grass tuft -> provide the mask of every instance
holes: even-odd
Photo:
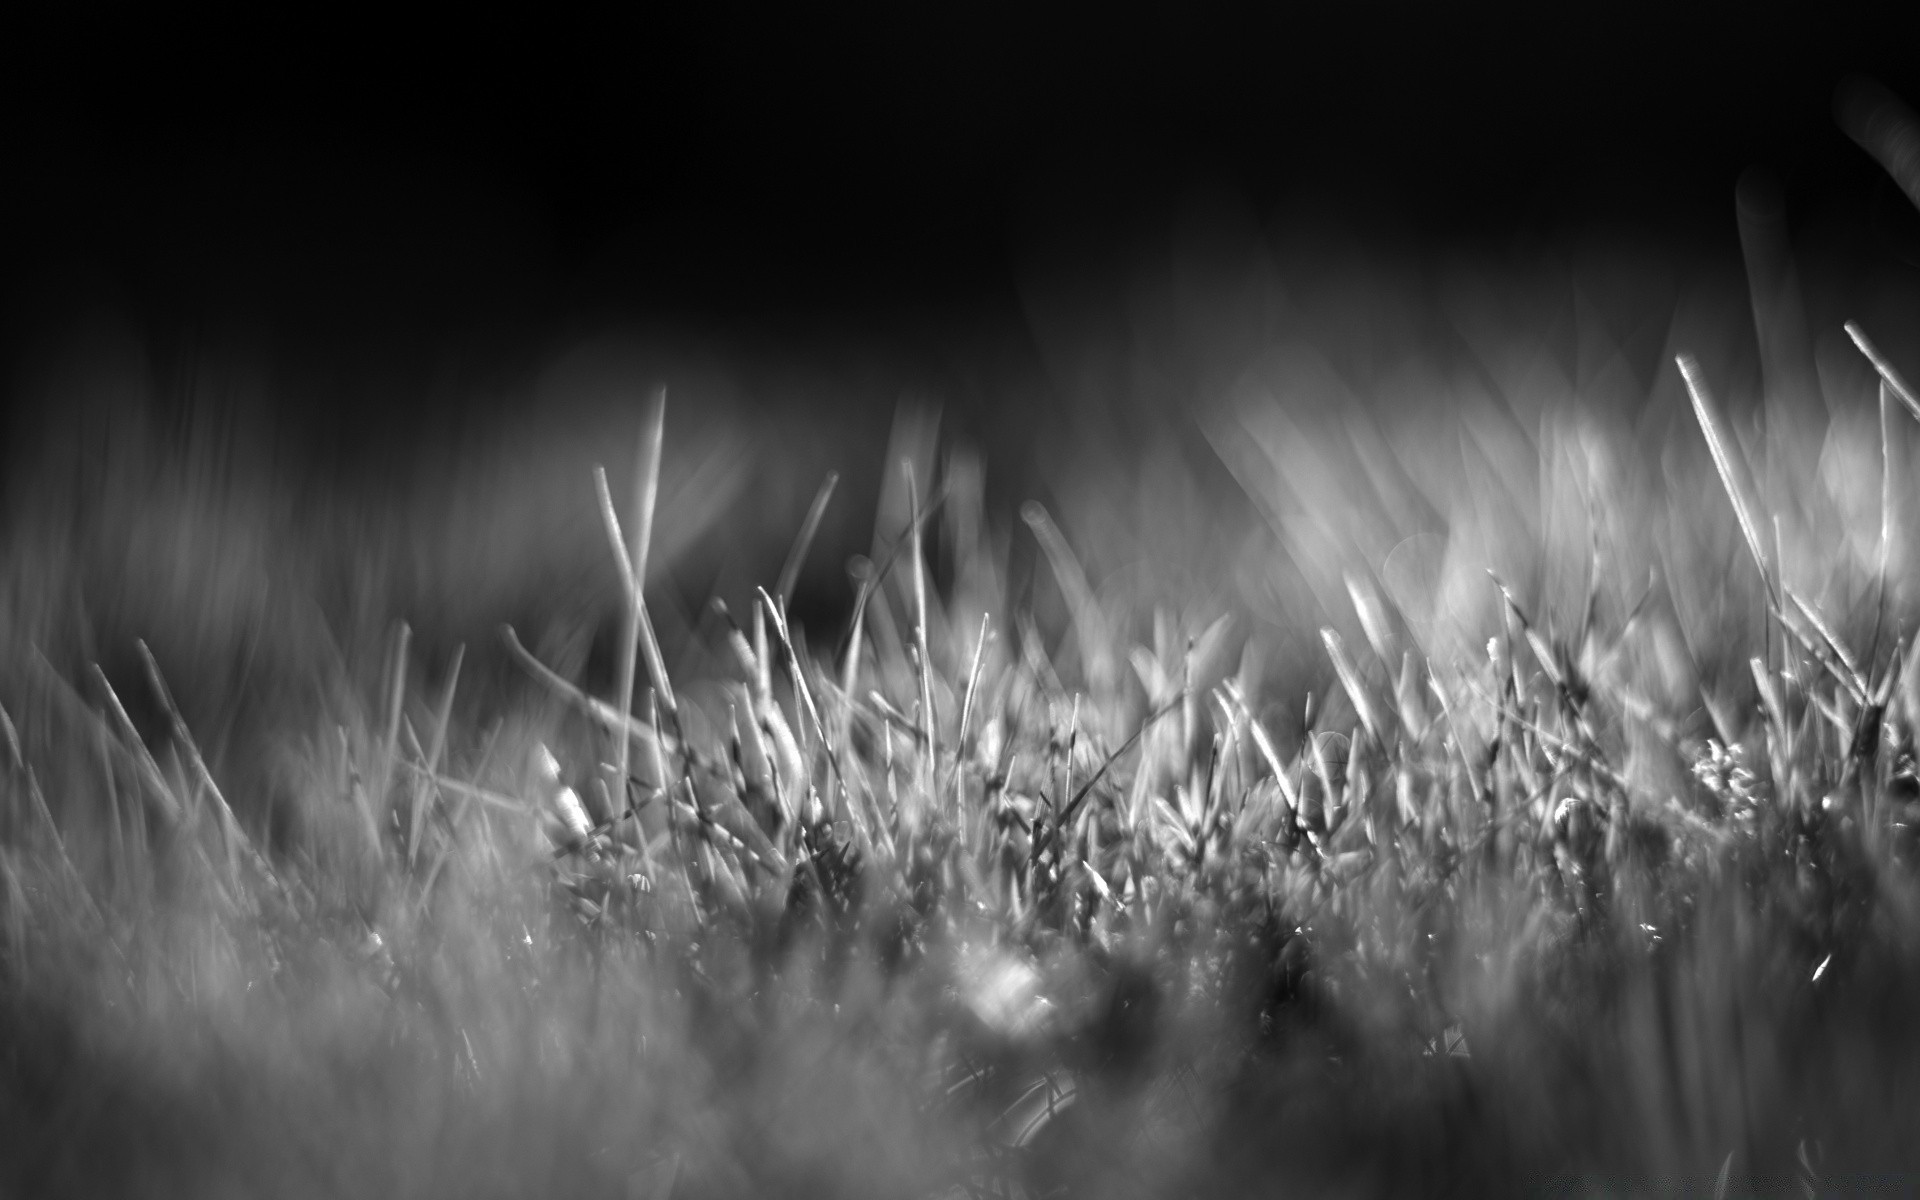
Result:
[[[1717,401],[1695,356],[1676,357],[1705,458],[1668,374],[1643,397],[1638,426],[1583,406],[1500,394],[1374,421],[1247,388],[1206,430],[1204,465],[1153,445],[1121,494],[1073,479],[1001,522],[968,455],[890,454],[873,556],[855,559],[841,627],[805,630],[795,598],[839,476],[791,518],[772,587],[683,610],[684,584],[652,552],[679,536],[659,498],[675,454],[661,393],[645,406],[626,512],[600,466],[580,473],[576,514],[618,589],[554,599],[585,631],[502,613],[498,644],[449,640],[428,612],[374,613],[365,593],[336,607],[215,597],[214,610],[280,613],[266,658],[290,665],[284,702],[236,715],[218,704],[217,650],[175,666],[194,637],[158,622],[131,674],[56,597],[81,591],[49,534],[9,559],[0,720],[0,1190],[26,1195],[1062,1196],[1844,1190],[1912,1180],[1920,1083],[1920,649],[1914,642],[1893,401],[1920,413],[1892,363],[1849,324],[1878,392],[1877,446],[1829,436],[1830,470],[1787,471],[1789,423],[1752,430]]]

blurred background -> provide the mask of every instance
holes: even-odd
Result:
[[[1920,100],[1919,21],[1829,5],[1477,5],[1170,7],[1157,14],[1024,6],[783,8],[642,5],[616,17],[545,15],[436,21],[373,12],[140,14],[22,4],[0,20],[0,356],[5,388],[5,526],[14,563],[51,564],[12,585],[15,629],[43,631],[84,612],[76,656],[177,629],[181,657],[249,663],[314,604],[343,643],[406,614],[432,646],[485,637],[501,619],[592,626],[615,602],[587,471],[603,461],[622,487],[646,395],[669,387],[668,463],[654,586],[689,629],[713,593],[738,606],[774,574],[822,476],[843,478],[795,604],[803,624],[832,629],[852,596],[843,565],[884,538],[883,466],[907,454],[930,472],[973,481],[1017,589],[1039,556],[1016,516],[1023,500],[1041,500],[1100,574],[1155,553],[1165,573],[1222,574],[1264,520],[1234,445],[1281,469],[1297,435],[1245,426],[1249,405],[1309,429],[1365,417],[1391,442],[1489,404],[1530,438],[1546,406],[1574,402],[1654,446],[1686,408],[1670,363],[1676,347],[1697,353],[1737,414],[1787,395],[1821,433],[1836,403],[1872,406],[1872,378],[1840,341],[1839,322],[1856,317],[1896,351],[1920,328],[1920,215],[1836,118],[1836,95],[1856,79]],[[1332,504],[1366,463],[1311,456],[1330,476],[1299,493]],[[1793,330],[1766,371],[1756,327]]]

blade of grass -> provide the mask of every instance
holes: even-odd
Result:
[[[1222,684],[1228,696],[1246,724],[1262,757],[1272,772],[1282,797],[1291,810],[1297,811],[1299,806],[1298,798],[1279,755],[1264,725],[1254,715],[1237,680],[1229,679]]]
[[[615,778],[625,804],[627,781],[631,775],[631,738],[622,738],[617,734],[618,718],[631,714],[638,654],[639,602],[637,598],[633,562],[625,542],[603,466],[595,464],[594,477],[602,522],[615,560],[622,600],[620,635],[614,704],[611,711],[615,719]]]
[[[857,588],[852,629],[856,633],[864,628],[864,620],[867,607],[905,551],[911,544],[918,529],[941,509],[948,496],[944,484],[929,499],[918,520],[890,544],[877,561],[856,555],[850,562],[848,569]],[[848,647],[858,646],[860,638],[850,636]],[[853,694],[849,687],[847,694]]]
[[[347,781],[348,796],[360,819],[360,832],[364,835],[367,851],[377,858],[382,851],[379,823],[367,795],[365,784],[355,763],[356,757],[349,732],[345,724],[336,725],[339,761],[344,764],[343,771]]]
[[[1039,542],[1065,598],[1080,648],[1089,686],[1102,698],[1109,694],[1115,681],[1110,637],[1105,620],[1083,568],[1057,525],[1040,502],[1028,500],[1021,508],[1021,516]]]
[[[843,749],[850,745],[850,733],[856,700],[860,661],[865,638],[864,623],[866,602],[874,579],[873,563],[862,556],[856,556],[848,563],[848,572],[856,587],[856,600],[842,670],[840,685],[842,706],[839,723],[837,743]],[[844,763],[841,774],[845,775]]]
[[[0,706],[0,729],[4,734],[13,768],[24,777],[36,816],[51,840],[64,874],[96,916],[100,915],[82,877],[69,856],[66,842],[48,804],[35,772],[25,759],[15,724],[4,706]]]
[[[932,667],[927,624],[926,575],[917,485],[911,460],[903,460],[902,466],[909,499],[913,597],[915,606],[915,640],[921,711],[920,716],[926,747],[922,761],[922,795],[924,803],[931,804],[935,799],[938,755],[932,685]]]
[[[425,826],[425,819],[432,803],[431,788],[417,772],[405,772],[412,777],[406,819],[404,849],[406,867],[411,871],[416,864],[418,844]],[[411,767],[415,761],[425,765],[429,760],[427,751],[420,741],[410,717],[402,722],[403,741],[406,752],[399,760],[402,768]]]
[[[757,589],[759,597],[765,606],[786,657],[790,675],[806,709],[809,721],[824,747],[828,745],[823,723],[806,678],[806,674],[792,641],[787,623],[771,596],[763,589]]]
[[[633,584],[636,594],[643,593],[650,559],[650,551],[658,494],[659,476],[663,445],[667,391],[663,386],[655,392],[643,423],[634,488],[634,507],[630,558]]]
[[[432,740],[428,750],[428,765],[431,770],[438,771],[445,755],[453,706],[464,660],[464,643],[456,647],[449,669],[447,685],[437,712]]]
[[[1881,517],[1878,538],[1873,629],[1869,643],[1868,661],[1870,665],[1878,660],[1878,649],[1886,615],[1887,581],[1892,555],[1897,498],[1894,477],[1894,425],[1891,387],[1883,377],[1877,390],[1882,470],[1880,495]]]
[[[390,798],[389,794],[399,759],[399,735],[404,706],[411,633],[409,625],[403,620],[397,626],[390,670],[385,726],[377,785],[371,797],[372,802],[384,812]]]
[[[972,655],[962,702],[962,706],[955,747],[956,763],[960,754],[964,753],[965,743],[971,728],[971,723],[976,701],[984,657],[984,651],[990,637],[990,613],[983,613],[974,651]]]
[[[103,723],[95,721],[92,725],[93,739],[99,752],[101,775],[107,798],[109,819],[111,824],[109,850],[116,894],[128,895],[127,883],[132,867],[129,855],[129,843],[125,831],[126,822],[108,733]]]
[[[778,582],[774,593],[784,614],[789,605],[807,554],[819,528],[838,481],[838,473],[830,471],[812,501],[798,534],[778,577]]]
[[[229,865],[230,879],[237,888],[239,862],[243,855],[270,880],[274,877],[251,843],[206,764],[148,646],[143,640],[135,639],[135,645],[152,687],[167,716],[176,742],[201,786],[214,804]]]
[[[1320,630],[1323,643],[1343,688],[1350,698],[1371,741],[1378,746],[1385,746],[1382,727],[1371,700],[1339,634],[1329,626]]]
[[[685,851],[680,842],[673,820],[673,790],[679,784],[668,772],[665,751],[659,739],[654,738],[651,749],[656,774],[660,782],[660,798],[663,802],[664,824],[689,910],[697,926],[704,926],[705,921],[693,889],[691,875],[687,867]],[[656,870],[648,842],[643,835],[641,839],[644,860],[650,873]],[[657,694],[649,697],[650,713],[658,729],[659,701]]]
[[[514,660],[536,680],[617,736],[624,731],[629,738],[637,740],[644,746],[657,744],[661,736],[656,728],[629,714],[624,716],[612,706],[588,695],[556,673],[525,648],[510,625],[502,625],[501,630],[502,639]]]
[[[638,615],[638,629],[643,660],[647,663],[649,674],[669,720],[677,723],[680,711],[676,694],[665,666],[664,659],[644,598],[640,597],[636,606]]]
[[[1148,714],[1130,736],[1104,758],[1100,766],[1073,793],[1060,813],[1058,820],[1061,825],[1069,822],[1079,806],[1106,775],[1116,761],[1137,744],[1147,731],[1168,716],[1180,710],[1187,699],[1184,690],[1164,705]],[[1077,709],[1074,721],[1077,728]]]
[[[1763,542],[1750,472],[1738,447],[1725,428],[1699,366],[1690,355],[1682,354],[1676,360],[1716,468],[1734,509],[1737,521],[1761,576],[1770,603],[1775,609],[1779,608],[1773,573]]]
[[[1784,748],[1790,745],[1791,732],[1779,692],[1765,663],[1755,656],[1749,660],[1749,665],[1761,703],[1762,710],[1773,729],[1777,745]]]
[[[421,760],[431,777],[439,772],[446,745],[451,713],[464,656],[464,644],[457,647],[450,667],[447,685],[436,711],[428,745],[421,753]],[[419,842],[425,823],[425,816],[431,802],[426,784],[417,782],[412,809],[409,816],[407,859],[410,870],[416,862]]]
[[[599,511],[615,562],[616,573],[624,596],[630,596],[634,574],[632,561],[619,520],[604,466],[597,464],[592,468]]]
[[[36,647],[28,660],[53,684],[54,695],[67,707],[101,726],[108,745],[117,750],[130,765],[168,828],[178,826],[185,810],[127,713],[118,696],[98,664],[90,664],[90,669],[106,703],[106,718],[97,714]]]
[[[1884,357],[1869,339],[1857,322],[1847,321],[1843,327],[1858,349],[1874,368],[1880,377],[1916,420],[1920,420],[1920,399],[1889,360]]]
[[[969,670],[954,749],[953,781],[954,811],[962,844],[966,844],[967,833],[961,756],[965,754],[967,740],[976,699],[985,648],[989,635],[990,614],[983,613],[981,624]]]
[[[1384,604],[1369,579],[1350,570],[1342,576],[1367,640],[1379,661],[1390,671],[1395,654],[1393,633]]]
[[[1428,688],[1440,707],[1442,718],[1448,723],[1449,737],[1460,760],[1467,779],[1468,786],[1474,798],[1489,807],[1493,805],[1495,798],[1489,785],[1483,785],[1473,762],[1448,695],[1440,680],[1435,677],[1429,664],[1427,671]]]
[[[764,706],[772,704],[772,667],[764,610],[756,603],[752,608],[750,619],[751,638],[750,649],[753,672],[750,677],[753,681],[757,700]]]
[[[529,810],[525,803],[510,796],[437,772],[432,772],[417,764],[405,761],[402,767],[431,783],[436,788],[473,800],[500,811],[524,815]]]
[[[1836,678],[1854,697],[1857,702],[1865,704],[1871,689],[1856,660],[1838,634],[1812,605],[1791,589],[1782,588],[1788,599],[1799,611],[1824,643],[1826,654],[1816,653]]]
[[[614,711],[623,719],[632,714],[637,660],[641,652],[645,580],[650,547],[653,512],[657,499],[658,475],[664,427],[665,389],[658,391],[643,420],[636,458],[632,526],[624,537],[603,467],[594,467],[594,477],[602,520],[620,578],[623,603]],[[631,775],[631,739],[616,736],[616,779],[623,807],[631,803],[627,783]],[[664,669],[655,672],[657,684],[665,694],[667,688],[658,681],[664,677]],[[653,670],[656,647],[649,656],[649,670]],[[669,697],[666,706],[670,713],[676,708]]]

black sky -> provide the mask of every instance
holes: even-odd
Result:
[[[1029,5],[628,6],[623,16],[526,15],[433,20],[366,14],[181,16],[14,10],[0,44],[0,148],[6,171],[0,240],[13,342],[75,292],[105,295],[158,327],[237,319],[346,355],[404,357],[454,338],[481,344],[599,312],[633,312],[775,328],[898,331],[1012,313],[1019,257],[1050,238],[1152,218],[1189,179],[1225,180],[1270,214],[1303,197],[1387,223],[1424,242],[1500,239],[1603,217],[1678,239],[1731,237],[1732,183],[1756,163],[1775,172],[1795,213],[1886,186],[1830,115],[1835,84],[1858,72],[1920,100],[1914,20],[1820,5],[1527,4],[1470,7],[1341,3],[1244,9],[1181,3],[1158,13]]]

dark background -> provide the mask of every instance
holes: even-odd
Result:
[[[846,476],[795,603],[812,629],[838,629],[848,554],[870,549],[894,406],[905,396],[944,405],[941,430],[983,447],[997,527],[1016,530],[1021,499],[1041,497],[1085,547],[1091,507],[1120,512],[1149,492],[1126,455],[1164,442],[1156,414],[1225,388],[1272,334],[1273,278],[1353,386],[1421,328],[1423,262],[1612,278],[1587,292],[1633,357],[1635,395],[1672,373],[1662,329],[1694,272],[1722,279],[1710,308],[1750,336],[1735,188],[1757,168],[1772,185],[1747,191],[1810,264],[1817,245],[1860,277],[1904,279],[1904,304],[1870,304],[1879,285],[1809,287],[1827,338],[1857,314],[1890,346],[1920,318],[1920,219],[1834,119],[1835,88],[1860,75],[1920,102],[1920,20],[1827,5],[1560,4],[1267,6],[1259,13],[1185,2],[1145,16],[1117,6],[628,4],[624,15],[469,15],[441,20],[342,10],[122,14],[104,6],[7,5],[0,19],[0,366],[5,504],[54,510],[48,554],[87,560],[101,645],[177,628],[167,660],[245,661],[247,629],[286,625],[260,584],[285,560],[335,555],[330,620],[350,631],[358,611],[378,648],[391,613],[436,614],[442,643],[488,640],[500,619],[575,602],[588,629],[616,603],[585,480],[590,462],[628,470],[636,397],[658,379],[676,386],[661,527],[688,543],[668,572],[691,623],[710,594],[744,608],[784,555],[812,490],[830,466]],[[1067,460],[1104,435],[1124,464],[1073,505]],[[1492,335],[1524,343],[1539,312],[1523,287]],[[1236,259],[1276,246],[1275,273],[1237,291]],[[1175,242],[1206,270],[1187,309]],[[1751,378],[1707,357],[1730,397],[1748,397]],[[1190,428],[1195,472],[1223,472]]]
[[[278,405],[354,415],[372,411],[442,414],[529,373],[571,333],[611,320],[654,322],[773,357],[886,361],[937,379],[980,343],[1022,353],[1022,265],[1066,243],[1093,257],[1156,225],[1195,179],[1232,188],[1271,229],[1307,209],[1415,247],[1504,247],[1603,222],[1660,245],[1736,256],[1733,184],[1749,166],[1770,169],[1794,222],[1902,207],[1880,170],[1835,127],[1833,89],[1856,72],[1919,99],[1916,21],[1825,5],[1268,5],[1259,16],[1211,5],[1166,5],[1160,13],[1022,5],[628,5],[624,16],[521,14],[438,20],[379,13],[116,14],[104,8],[12,9],[0,45],[0,265],[6,354],[17,364],[73,312],[106,304],[137,319],[158,368],[215,334],[271,344]],[[1900,230],[1867,249],[1901,266]]]

